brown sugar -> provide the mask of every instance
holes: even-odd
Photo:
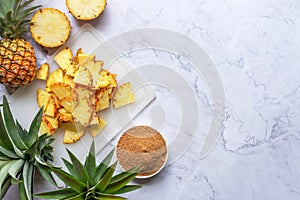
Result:
[[[164,139],[159,132],[152,128],[148,126],[137,126],[132,128],[131,128],[124,133],[119,140],[117,146],[116,154],[120,164],[124,170],[128,170],[136,166],[140,167],[141,171],[140,176],[148,176],[153,174],[162,168],[167,158],[167,148],[166,143]]]

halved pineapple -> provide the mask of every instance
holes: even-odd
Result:
[[[68,68],[72,61],[72,57],[73,57],[71,49],[68,47],[66,47],[58,53],[54,58],[54,59],[59,66],[60,67],[66,72]]]
[[[132,91],[131,84],[129,83],[124,83],[118,88],[117,89],[114,96],[113,101],[113,107],[116,108],[132,103],[135,101],[134,95]]]
[[[71,13],[76,19],[83,20],[91,20],[96,18],[104,11],[106,4],[106,0],[66,0],[66,4],[68,8]]]
[[[56,47],[61,45],[65,43],[69,37],[71,28],[69,19],[67,17],[63,12],[57,9],[53,8],[43,8],[41,9],[35,13],[31,20],[30,25],[30,31],[34,40],[39,44],[45,47]]]
[[[36,74],[36,78],[40,80],[46,80],[49,74],[49,68],[50,68],[48,63],[45,63],[41,65],[39,69],[38,69]]]

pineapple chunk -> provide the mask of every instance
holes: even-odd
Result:
[[[50,87],[51,90],[60,100],[67,97],[72,97],[72,88],[67,84],[60,82],[55,82],[57,83],[53,83]]]
[[[73,111],[73,100],[72,96],[67,96],[69,97],[62,98],[59,102],[60,105],[66,110],[70,113],[74,112]]]
[[[63,83],[64,81],[64,74],[62,69],[60,68],[51,73],[46,83],[46,91],[49,92],[51,91],[50,86],[54,83],[59,82]]]
[[[47,120],[55,130],[56,129],[58,128],[58,119],[53,117],[47,116],[45,116]]]
[[[99,117],[98,118],[98,124],[95,124],[88,127],[88,131],[93,138],[95,138],[106,125],[108,123],[105,120]]]
[[[129,83],[124,83],[118,88],[117,89],[114,96],[113,101],[113,107],[116,108],[132,103],[135,101],[134,95],[132,91],[131,84]]]
[[[49,102],[44,113],[46,113],[44,114],[52,117],[56,117],[55,116],[58,106],[56,99],[57,98],[53,95],[51,95],[49,101]]]
[[[73,87],[74,89],[74,84],[73,77],[66,74],[65,74],[63,78],[63,82],[66,84],[70,85],[72,89]]]
[[[102,78],[99,76],[99,74],[101,70],[103,65],[103,61],[99,61],[89,60],[87,61],[81,66],[87,68],[89,71],[91,75],[92,83],[92,87],[94,88],[98,87],[97,86],[98,79]]]
[[[36,74],[36,78],[40,80],[46,80],[49,74],[49,64],[47,63],[45,63],[41,65],[39,69],[38,69]]]
[[[79,66],[82,66],[84,62],[88,61],[92,61],[95,60],[95,56],[97,55],[93,54],[85,54],[81,53],[77,55],[77,64],[78,62]]]
[[[39,107],[45,106],[44,107],[44,111],[45,111],[48,105],[51,94],[48,93],[40,89],[37,89],[37,100]]]
[[[91,20],[96,18],[104,11],[106,4],[106,0],[67,0],[66,3],[68,9],[75,18],[79,20]]]
[[[97,81],[97,88],[114,87],[118,86],[117,85],[117,83],[115,75],[110,73],[109,71],[105,70],[101,70],[99,79]]]
[[[92,85],[92,80],[91,75],[88,69],[84,67],[80,67],[78,71],[78,72],[74,78],[74,82],[78,84],[79,84],[91,87]]]
[[[67,129],[65,131],[63,141],[64,144],[71,144],[77,142],[85,133],[85,129],[80,123],[76,122],[72,123],[74,124],[74,129],[75,129],[74,131]]]
[[[60,67],[66,72],[68,68],[72,61],[72,57],[73,57],[71,49],[68,47],[66,47],[58,53],[54,58],[54,59],[59,66]]]
[[[98,111],[103,110],[109,107],[110,106],[109,91],[110,90],[106,89],[103,92],[103,90],[96,94],[95,99],[95,109],[97,113]]]
[[[40,128],[40,134],[44,134],[48,133],[48,134],[52,135],[54,134],[54,130],[55,130],[51,124],[46,118],[44,115],[42,118],[42,120]]]
[[[75,77],[78,71],[79,67],[77,63],[75,62],[71,62],[69,66],[68,67],[67,72],[66,70],[66,75],[68,75],[72,77]]]
[[[53,8],[43,8],[39,10],[33,15],[33,16],[30,23],[30,31],[33,38],[37,43],[45,47],[56,47],[60,46],[66,42],[70,35],[71,28],[69,19],[67,17],[63,12],[57,9]]]
[[[77,49],[76,54],[73,59],[74,62],[78,63],[78,55],[83,53],[82,48],[78,48],[80,49]]]

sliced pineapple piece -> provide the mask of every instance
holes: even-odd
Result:
[[[65,74],[63,78],[63,82],[66,84],[70,85],[72,89],[73,87],[74,89],[74,84],[73,77],[66,74]]]
[[[57,83],[53,83],[50,87],[51,90],[60,100],[64,98],[71,97],[72,99],[72,89],[70,85],[60,82],[55,82]]]
[[[88,69],[84,67],[80,67],[78,71],[78,72],[74,78],[74,82],[78,84],[79,84],[91,87],[92,85],[92,80],[91,75]]]
[[[54,83],[59,82],[63,83],[64,81],[64,74],[62,69],[60,68],[56,70],[51,73],[46,83],[46,91],[49,92],[51,91],[50,86]]]
[[[55,130],[51,124],[46,118],[44,115],[42,118],[40,129],[40,134],[47,134],[45,133],[52,135],[53,135]]]
[[[57,9],[53,8],[43,8],[39,10],[33,15],[33,16],[30,23],[30,31],[34,40],[39,44],[45,47],[56,47],[61,45],[65,43],[69,37],[71,28],[69,19],[67,17],[63,12]]]
[[[103,110],[109,107],[110,106],[109,91],[108,89],[104,89],[104,90],[102,89],[101,91],[96,94],[95,99],[95,108],[96,112]]]
[[[74,122],[74,126],[75,131],[69,130],[70,129],[65,129],[65,131],[63,141],[64,144],[71,144],[77,142],[80,138],[84,136],[85,132],[85,129],[80,123]]]
[[[101,70],[100,75],[100,76],[97,81],[97,86],[95,87],[99,88],[112,87],[116,87],[117,85],[116,77],[115,75],[110,73],[109,71],[105,70]]]
[[[66,72],[68,68],[72,61],[72,57],[73,57],[71,49],[68,47],[66,47],[60,51],[54,58],[54,59],[59,66],[60,67]]]
[[[60,105],[66,110],[70,113],[74,112],[73,111],[73,100],[72,96],[69,96],[62,98],[59,102]]]
[[[113,106],[114,108],[118,108],[125,105],[132,103],[135,101],[134,95],[132,91],[131,84],[129,83],[125,83],[118,87],[113,98]]]
[[[46,80],[49,74],[49,64],[47,63],[45,63],[41,65],[39,69],[38,69],[36,74],[36,78],[40,80]]]
[[[83,52],[82,48],[78,48],[80,49],[77,49],[76,54],[73,59],[74,62],[78,63],[78,55],[83,53]]]
[[[66,3],[68,9],[75,18],[79,20],[91,20],[96,18],[104,11],[106,4],[106,0],[67,0]]]
[[[68,67],[67,72],[66,70],[66,75],[68,75],[72,77],[75,77],[78,71],[79,67],[77,63],[75,62],[71,62],[69,66]]]
[[[58,119],[54,117],[46,116],[45,116],[47,120],[55,130],[56,129],[58,128]]]
[[[48,105],[51,94],[48,93],[40,89],[37,89],[37,100],[39,107],[45,106],[44,107],[44,111],[45,111]]]
[[[103,65],[103,61],[97,61],[91,60],[87,60],[87,61],[83,63],[82,67],[84,67],[88,69],[91,75],[92,83],[92,87],[95,88],[97,87],[98,78],[99,79],[101,78],[99,74],[101,70]]]
[[[88,130],[88,131],[91,135],[93,138],[97,136],[100,132],[107,124],[107,122],[103,119],[99,117],[98,119],[98,121],[99,119],[98,124],[96,124],[89,126],[87,130]]]
[[[57,102],[55,98],[57,98],[53,95],[51,95],[49,101],[49,102],[44,113],[44,114],[52,117],[56,117],[55,116],[58,106]]]
[[[77,55],[77,64],[78,62],[79,66],[82,66],[84,62],[88,61],[92,61],[95,60],[95,56],[97,55],[93,54],[85,54],[81,53]]]

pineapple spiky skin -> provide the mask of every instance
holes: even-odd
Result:
[[[0,41],[0,83],[4,84],[7,88],[10,93],[12,93],[18,88],[26,85],[33,81],[36,75],[36,59],[34,50],[30,43],[22,39],[4,39]]]
[[[53,161],[53,155],[52,157],[53,148],[51,145],[55,139],[51,135],[45,134],[39,136],[38,134],[42,118],[43,109],[40,110],[31,123],[29,131],[23,129],[19,123],[15,121],[12,114],[7,100],[5,96],[3,96],[3,115],[0,109],[0,174],[1,172],[0,181],[0,199],[3,199],[7,191],[12,184],[19,184],[20,200],[32,200],[32,194],[34,170],[38,170],[43,177],[52,184],[57,185],[51,173],[51,168],[47,162],[49,161]]]
[[[20,0],[2,0],[0,4],[0,73],[0,83],[4,84],[7,88],[10,93],[13,93],[16,89],[20,87],[28,84],[35,78],[36,72],[36,59],[34,50],[31,44],[23,38],[28,30],[29,21],[28,18],[36,8],[40,6],[29,6],[35,0],[28,0],[24,1]]]

